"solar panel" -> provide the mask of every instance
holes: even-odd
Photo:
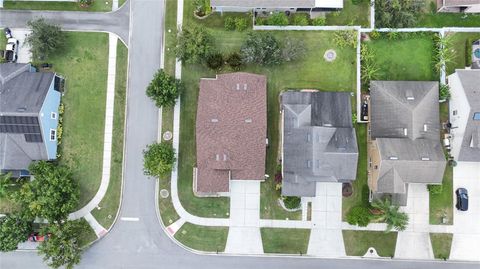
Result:
[[[38,143],[43,142],[42,137],[40,134],[24,134],[26,142],[33,143]]]
[[[13,133],[36,134],[40,134],[41,130],[39,124],[38,118],[30,116],[0,116],[0,133]]]

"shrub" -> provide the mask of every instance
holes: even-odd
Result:
[[[300,207],[301,199],[300,197],[292,196],[283,196],[282,199],[286,208],[289,209],[296,209]]]
[[[443,191],[443,185],[428,185],[428,189],[429,193],[434,195],[439,194],[441,194]]]
[[[473,55],[472,47],[474,41],[476,41],[472,38],[468,38],[466,41],[465,58],[465,62],[466,62],[465,66],[471,66],[472,64],[472,53]]]
[[[247,38],[243,44],[241,48],[242,60],[246,63],[255,63],[265,65],[280,64],[282,61],[282,52],[279,43],[273,35],[267,32],[255,32],[249,34]]]
[[[256,17],[255,20],[255,24],[258,25],[268,25],[268,21],[267,18],[263,17]]]
[[[378,31],[374,30],[371,32],[370,31],[369,37],[374,40],[379,38],[380,37],[380,33]]]
[[[225,30],[230,31],[236,30],[235,29],[236,27],[235,22],[236,24],[235,19],[236,18],[230,17],[226,17],[224,23]]]
[[[93,2],[93,0],[79,0],[79,3],[81,7],[89,7]]]
[[[222,54],[220,53],[212,53],[207,56],[206,63],[207,67],[213,70],[217,70],[221,68],[222,67],[224,63]]]
[[[445,84],[440,84],[440,92],[439,94],[440,100],[447,100],[449,99],[451,95],[450,93],[450,89],[449,85]]]
[[[342,48],[347,47],[351,47],[356,48],[357,46],[357,32],[353,30],[350,30],[346,31],[336,31],[334,35],[334,41],[336,45]]]
[[[309,25],[309,19],[307,14],[301,13],[297,13],[292,16],[292,23],[293,25],[304,26]]]
[[[235,29],[240,32],[246,30],[248,25],[247,23],[247,19],[246,18],[242,18],[238,17],[239,18],[235,18]]]
[[[315,26],[324,26],[326,23],[326,19],[323,17],[318,17],[316,18],[315,18],[311,20],[311,24]]]
[[[282,12],[277,12],[268,17],[268,24],[271,25],[285,26],[289,24],[289,22],[288,18],[286,14]]]
[[[395,40],[399,38],[399,33],[395,31],[391,31],[387,33],[388,39],[393,40]]]
[[[347,214],[346,218],[348,223],[352,225],[356,225],[362,227],[366,227],[370,222],[373,216],[372,215],[368,208],[361,206],[358,206],[351,208]]]
[[[231,68],[234,70],[239,70],[242,65],[243,65],[242,58],[240,54],[236,52],[232,52],[227,58],[226,61],[230,68]]]

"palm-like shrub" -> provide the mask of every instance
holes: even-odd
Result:
[[[394,228],[399,231],[405,230],[408,224],[409,218],[407,214],[399,210],[399,206],[392,204],[391,199],[385,198],[387,199],[377,200],[372,203],[372,207],[382,213],[379,216],[380,220],[387,223],[387,228],[386,232],[390,232]]]

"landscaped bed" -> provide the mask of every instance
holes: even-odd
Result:
[[[308,246],[310,235],[310,229],[294,229],[272,228],[261,228],[261,232],[263,247],[265,253],[272,253],[295,254],[302,255],[307,253]]]
[[[103,155],[104,120],[106,97],[108,54],[108,35],[103,33],[87,33],[67,32],[66,50],[49,58],[48,62],[52,64],[55,71],[66,78],[65,93],[62,99],[65,109],[63,116],[63,129],[62,142],[59,149],[59,162],[71,168],[74,178],[79,183],[80,197],[78,208],[82,207],[92,199],[100,185]]]
[[[225,250],[226,242],[228,234],[228,227],[212,227],[200,226],[189,223],[185,223],[181,228],[174,236],[177,240],[186,246],[196,250],[212,252],[222,252]]]
[[[430,233],[430,237],[433,251],[434,253],[434,257],[437,259],[448,259],[450,255],[453,234],[434,233]]]
[[[378,255],[384,257],[393,257],[395,252],[397,234],[396,232],[384,233],[386,232],[366,231],[361,231],[343,230],[343,237],[345,245],[346,254],[350,256],[362,256],[366,254],[368,248],[372,247],[376,250]]]
[[[62,10],[71,11],[104,11],[104,12],[112,10],[112,1],[105,1],[95,0],[90,6],[86,7],[81,7],[78,2],[65,2],[57,1],[59,2],[51,1],[4,1],[3,4],[5,9],[30,10],[47,10],[58,11]]]

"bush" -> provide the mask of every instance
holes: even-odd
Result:
[[[311,20],[311,24],[315,26],[324,26],[326,23],[326,19],[323,17],[318,17],[316,18],[315,18]]]
[[[241,55],[239,53],[235,52],[233,52],[227,57],[226,62],[229,66],[231,68],[236,71],[240,69],[243,64]]]
[[[346,218],[348,223],[352,225],[356,225],[362,227],[366,227],[370,222],[373,216],[369,210],[368,208],[361,206],[358,206],[351,208],[347,214]]]
[[[473,55],[472,47],[474,41],[476,41],[472,38],[468,38],[466,41],[465,58],[465,66],[471,66],[472,64],[472,53]]]
[[[268,21],[267,18],[263,17],[256,17],[255,20],[255,24],[258,25],[268,25]]]
[[[206,63],[207,67],[213,70],[217,70],[221,68],[222,67],[224,63],[222,54],[220,53],[212,53],[207,56]]]
[[[373,40],[378,39],[380,37],[380,33],[378,31],[374,30],[371,32],[370,31],[369,37]]]
[[[335,44],[341,48],[347,47],[351,47],[356,48],[357,46],[357,32],[353,30],[349,30],[345,31],[336,31],[334,35],[334,40]]]
[[[279,43],[273,35],[267,32],[254,32],[250,33],[245,41],[242,45],[241,50],[242,58],[243,62],[248,63],[255,63],[263,65],[268,65],[279,64],[283,61],[281,48]]]
[[[236,30],[235,29],[236,27],[235,22],[236,24],[235,19],[236,18],[230,17],[226,17],[224,22],[225,30],[230,31]]]
[[[241,32],[246,30],[248,25],[247,23],[247,19],[246,18],[242,18],[238,17],[239,18],[235,18],[235,28],[236,30]]]
[[[307,14],[301,13],[297,13],[293,15],[292,16],[292,24],[295,25],[301,26],[305,26],[309,25],[309,19]]]
[[[451,95],[450,93],[450,89],[449,85],[445,84],[440,84],[440,91],[439,96],[440,100],[447,100],[449,99]]]
[[[285,26],[289,24],[289,22],[288,18],[286,14],[282,12],[277,12],[268,17],[268,25],[272,25]]]
[[[439,194],[441,194],[443,191],[443,185],[428,185],[428,189],[429,193],[434,195]]]
[[[282,199],[286,208],[289,209],[296,209],[300,207],[301,199],[300,197],[292,196],[284,196]]]

